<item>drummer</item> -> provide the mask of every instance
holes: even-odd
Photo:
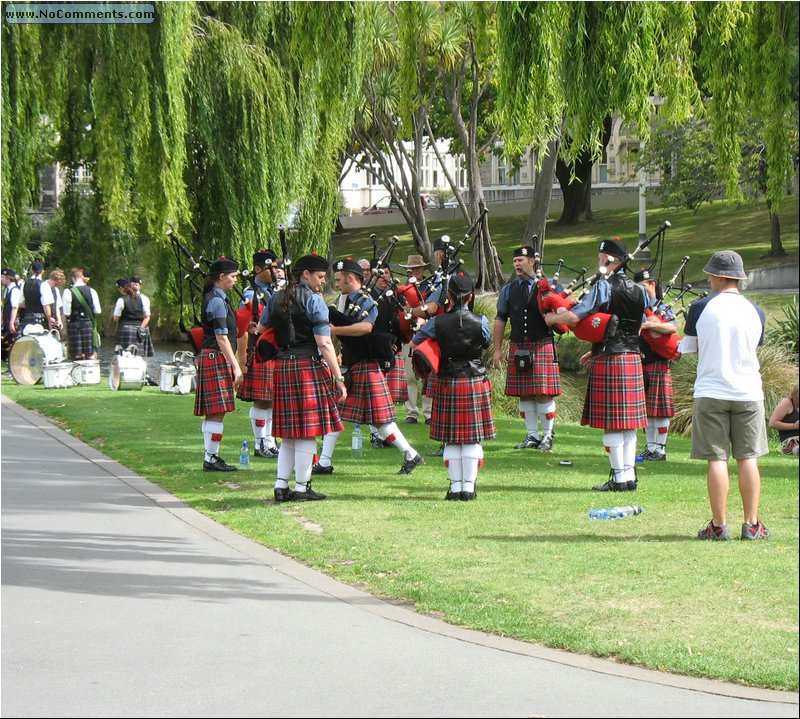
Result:
[[[4,291],[2,310],[2,361],[7,362],[11,347],[18,336],[18,328],[17,319],[21,297],[21,290],[16,281],[16,272],[10,268],[2,268],[1,274]]]
[[[102,311],[99,298],[96,291],[88,286],[85,281],[88,276],[83,268],[74,268],[69,272],[73,284],[63,292],[63,314],[68,323],[69,333],[69,351],[71,360],[87,360],[96,359],[98,348],[95,344],[94,337],[97,317]]]
[[[120,278],[115,282],[121,295],[115,304],[112,314],[113,321],[117,325],[115,331],[117,347],[117,351],[121,351],[132,345],[136,347],[138,356],[151,357],[155,354],[151,336],[148,327],[151,315],[149,298],[137,292],[136,285],[127,278]]]

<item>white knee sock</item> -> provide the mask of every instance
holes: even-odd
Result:
[[[635,463],[637,444],[637,432],[634,430],[626,430],[622,433],[624,439],[623,454],[623,458],[625,473],[625,481],[633,481],[636,479],[635,468]]]
[[[250,420],[256,447],[260,447],[266,436],[266,425],[265,410],[252,406],[249,411],[249,416]]]
[[[450,492],[455,493],[460,493],[463,487],[462,482],[462,470],[461,445],[455,445],[445,444],[443,455],[443,460],[448,472],[448,476],[450,483]]]
[[[619,483],[627,481],[625,476],[624,467],[624,436],[622,431],[603,432],[603,443],[608,450],[610,466],[613,471],[613,479],[615,483]]]
[[[295,491],[304,493],[311,478],[312,467],[316,450],[316,441],[313,439],[297,439],[295,442]]]
[[[648,417],[647,420],[647,425],[644,430],[646,438],[646,446],[648,450],[653,451],[656,449],[657,441],[657,432],[654,418]]]
[[[538,417],[537,404],[535,401],[525,400],[520,400],[519,405],[519,411],[524,420],[527,433],[530,436],[539,437],[538,428]]]
[[[395,422],[391,422],[378,428],[378,433],[381,438],[390,442],[403,453],[406,459],[411,459],[418,454],[406,439]]]
[[[556,405],[554,400],[550,400],[549,402],[543,403],[537,403],[537,409],[538,415],[541,421],[543,438],[552,435],[553,427],[556,414]]]
[[[483,450],[481,444],[469,444],[467,445],[462,445],[462,463],[463,491],[468,492],[474,492],[479,469],[482,463],[483,457]]]
[[[223,423],[219,422],[207,420],[203,422],[203,429],[205,453],[205,461],[211,461],[211,457],[218,455],[220,445],[223,433]]]
[[[322,448],[319,460],[320,466],[328,467],[332,465],[332,458],[338,437],[341,432],[331,432],[324,435],[322,444]]]
[[[656,431],[656,449],[664,453],[665,451],[670,422],[670,418],[665,417],[654,418],[654,422]]]
[[[275,488],[287,488],[289,479],[294,469],[295,463],[295,439],[284,439],[281,444],[279,451],[277,462],[277,478]]]

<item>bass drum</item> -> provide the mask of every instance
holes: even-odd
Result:
[[[44,366],[60,363],[64,360],[64,350],[58,331],[54,330],[48,333],[30,334],[20,337],[13,346],[9,358],[9,369],[14,379],[18,384],[31,385],[35,384],[41,380]]]
[[[126,353],[115,357],[111,364],[109,374],[109,387],[113,390],[141,390],[142,386],[146,383],[147,365],[145,360],[141,357]]]

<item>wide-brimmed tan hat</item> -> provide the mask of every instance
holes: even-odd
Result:
[[[424,262],[424,258],[420,255],[409,255],[408,258],[407,264],[399,263],[399,266],[407,269],[411,269],[423,267],[427,267],[429,263]]]

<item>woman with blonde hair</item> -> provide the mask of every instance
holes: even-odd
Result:
[[[800,445],[800,414],[798,396],[798,384],[796,384],[791,394],[780,401],[775,408],[767,426],[778,431],[781,442],[781,453],[798,455],[798,449]]]

